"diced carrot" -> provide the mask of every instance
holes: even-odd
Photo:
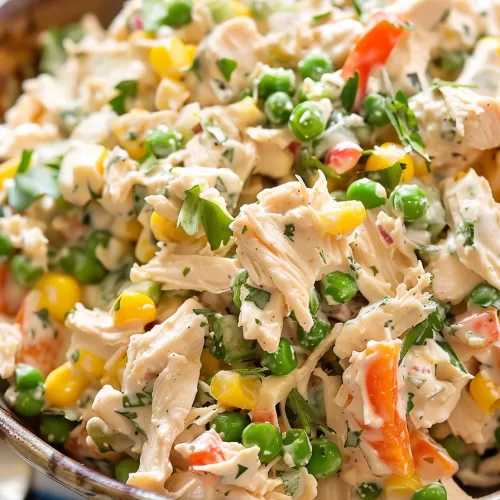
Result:
[[[215,432],[207,431],[202,434],[191,443],[190,446],[193,450],[188,459],[190,466],[201,466],[210,464],[223,462],[225,459],[222,448],[222,441],[219,435]]]
[[[362,155],[363,149],[356,143],[349,141],[343,141],[327,152],[324,162],[325,165],[333,169],[337,174],[342,174],[350,170],[355,167]]]
[[[423,478],[432,481],[438,480],[444,477],[450,477],[454,475],[458,469],[458,464],[448,454],[445,449],[436,442],[425,433],[416,429],[412,429],[410,433],[410,444],[416,470]]]
[[[414,472],[414,466],[410,448],[409,435],[406,420],[400,414],[398,410],[398,364],[400,348],[400,343],[392,341],[378,343],[370,346],[366,350],[366,375],[365,384],[369,402],[377,416],[383,420],[382,425],[378,428],[362,425],[361,440],[366,442],[378,455],[379,459],[395,474],[409,476]]]
[[[277,413],[275,407],[268,409],[257,409],[253,410],[249,413],[252,423],[257,423],[255,422],[264,423],[270,423],[276,427],[279,431],[279,425]]]
[[[33,301],[28,293],[16,315],[16,322],[20,328],[22,336],[22,340],[16,354],[16,362],[20,362],[28,364],[37,368],[46,376],[60,364],[63,349],[65,348],[65,344],[63,336],[64,332],[55,325],[51,324],[39,330],[35,330],[32,326],[33,316],[38,312],[33,307]],[[38,326],[41,321],[37,320]]]
[[[365,32],[355,45],[344,64],[342,71],[342,77],[346,80],[354,75],[357,71],[359,75],[358,89],[356,103],[357,109],[365,94],[368,78],[376,67],[384,65],[387,61],[392,51],[399,40],[407,30],[407,23],[397,15],[381,11],[373,15],[367,24]]]
[[[453,335],[472,348],[481,349],[486,347],[498,341],[500,337],[500,327],[496,310],[492,308],[480,313],[465,313],[460,315],[455,318],[455,323],[452,327],[453,331]]]

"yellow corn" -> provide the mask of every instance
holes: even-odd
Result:
[[[141,320],[143,324],[151,323],[156,317],[156,307],[154,302],[148,295],[133,291],[121,293],[114,307],[114,320],[116,324],[122,324],[130,321]]]
[[[391,495],[403,495],[408,496],[412,494],[423,486],[423,483],[419,475],[416,473],[409,477],[394,475],[392,475],[387,478],[385,485],[385,492],[387,496]]]
[[[391,166],[398,162],[405,166],[402,176],[402,182],[408,182],[415,174],[414,164],[413,160],[409,154],[405,152],[404,148],[398,144],[388,142],[381,145],[373,154],[369,156],[365,167],[365,171],[373,171],[382,170]]]
[[[480,408],[487,414],[491,414],[499,407],[500,399],[500,387],[492,380],[479,372],[470,383],[469,388],[471,396]]]
[[[331,210],[327,212],[321,212],[319,215],[324,227],[325,232],[332,234],[346,234],[351,232],[363,222],[366,217],[366,210],[362,203],[358,201],[347,201],[345,202],[340,202],[332,206]]]
[[[221,404],[228,406],[250,410],[255,407],[259,398],[261,383],[258,377],[243,377],[235,371],[220,371],[214,375],[210,387],[211,395]]]
[[[103,147],[100,155],[97,160],[96,165],[96,170],[97,170],[99,174],[103,175],[104,173],[104,164],[109,154],[109,153],[108,149]]]
[[[184,44],[178,37],[171,37],[166,40],[165,44],[154,47],[150,50],[149,57],[149,61],[157,73],[161,77],[167,77],[175,79],[179,79],[184,71],[188,69],[192,64],[194,60],[196,52],[196,46]]]
[[[88,381],[87,376],[74,372],[69,363],[65,363],[54,370],[47,376],[45,383],[45,397],[51,406],[60,407],[69,407],[75,405],[80,398],[82,393],[87,385]]]
[[[59,321],[64,321],[65,316],[81,299],[81,288],[78,282],[72,276],[62,273],[52,272],[48,272],[38,281],[34,288],[41,293],[38,305],[40,309],[46,308],[49,312],[50,316]]]
[[[168,294],[164,294],[161,299],[159,304],[157,308],[157,315],[161,317],[163,321],[167,319],[175,313],[184,302],[185,298],[179,295],[175,295],[169,296]]]
[[[80,349],[75,356],[76,360],[74,364],[75,369],[89,377],[100,378],[102,377],[104,371],[105,359],[90,352],[84,349]]]
[[[209,349],[205,348],[202,352],[201,359],[201,365],[202,363],[201,371],[201,375],[207,379],[211,377],[216,373],[222,370],[226,365],[222,362],[218,360],[210,353]]]
[[[230,0],[230,5],[232,12],[235,17],[240,16],[251,17],[251,12],[249,8],[244,4],[238,0]]]
[[[123,376],[127,362],[127,355],[118,360],[109,370],[105,370],[102,377],[101,381],[102,385],[109,384],[113,386],[114,388],[118,389],[122,388]]]
[[[195,242],[196,238],[188,235],[186,233],[181,226],[177,227],[177,222],[175,221],[169,220],[163,217],[156,212],[153,212],[150,220],[150,227],[156,239],[163,242],[171,242],[178,243],[191,240]]]
[[[183,82],[175,80],[171,78],[163,78],[160,83],[156,91],[155,98],[155,108],[158,110],[178,110],[189,97],[190,93],[187,87]]]
[[[142,263],[146,263],[150,261],[158,250],[158,248],[153,242],[153,236],[151,232],[148,228],[144,228],[137,242],[135,249],[135,255],[137,259]]]
[[[232,121],[237,127],[243,129],[247,127],[254,127],[263,124],[266,120],[266,116],[258,107],[252,97],[248,96],[243,99],[242,100],[228,106],[227,110]]]
[[[146,117],[149,117],[150,113],[145,110],[139,110],[137,109],[132,112],[127,113],[115,119],[112,126],[113,133],[119,145],[127,151],[132,158],[137,160],[143,157],[146,153],[142,131],[138,133],[137,127],[137,123],[142,123]]]
[[[17,171],[21,159],[19,155],[13,158],[0,164],[0,188],[3,188],[3,183],[4,185],[5,180],[10,179],[14,177]]]

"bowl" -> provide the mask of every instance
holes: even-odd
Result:
[[[82,2],[74,0],[0,0],[0,80],[0,118],[15,101],[21,91],[21,83],[25,79],[37,74],[39,34],[52,26],[61,26],[79,20],[83,14],[90,12],[96,14],[104,26],[108,24],[121,7],[123,0],[86,0]],[[168,500],[169,497],[124,484],[111,478],[76,461],[52,447],[30,430],[30,423],[21,420],[11,412],[3,397],[3,391],[0,389],[0,441],[4,442],[32,466],[47,476],[85,497],[101,499],[140,500]],[[471,490],[469,493],[480,500],[500,500],[500,492]],[[486,493],[492,493],[487,496],[480,496]]]

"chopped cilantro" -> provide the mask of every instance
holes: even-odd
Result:
[[[127,98],[132,98],[137,97],[138,89],[138,84],[137,80],[123,80],[116,85],[115,88],[119,92],[117,96],[110,100],[109,103],[114,111],[119,115],[125,114],[126,110],[126,102]]]
[[[284,235],[290,239],[290,241],[294,242],[293,238],[295,233],[295,225],[293,224],[287,224],[285,227]]]
[[[237,479],[248,470],[248,467],[246,467],[242,465],[238,464],[238,472],[235,478],[236,479]]]
[[[227,58],[224,58],[217,60],[216,64],[227,83],[230,81],[232,74],[238,65],[237,61]]]
[[[187,267],[185,269],[184,267],[183,273],[182,273],[184,277],[188,275],[191,270],[191,268]]]
[[[248,293],[244,300],[248,302],[254,303],[259,309],[263,310],[270,300],[272,295],[268,292],[264,290],[245,284],[248,291]]]
[[[302,397],[295,387],[289,394],[288,400],[292,409],[297,415],[303,427],[307,434],[311,435],[311,428],[310,424],[313,423],[319,427],[323,432],[334,433],[336,432],[320,420],[314,412],[306,400]]]

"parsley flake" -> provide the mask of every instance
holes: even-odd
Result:
[[[295,232],[295,225],[293,224],[287,224],[285,227],[284,235],[290,239],[290,241],[294,242],[294,239],[293,239]]]
[[[230,81],[232,74],[238,65],[237,61],[227,58],[224,58],[217,60],[216,64],[227,83]]]

